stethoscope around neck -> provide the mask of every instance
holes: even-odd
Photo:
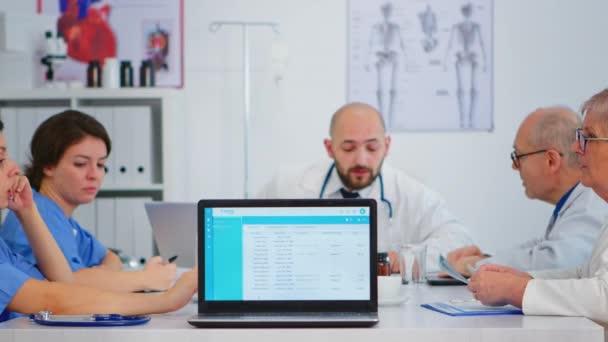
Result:
[[[380,200],[386,204],[388,208],[389,219],[393,219],[393,211],[391,202],[385,198],[383,178],[381,171],[378,176],[379,181],[380,185]],[[330,167],[322,184],[321,189],[319,195],[319,199],[322,199],[328,183],[332,173],[335,167],[335,162]]]

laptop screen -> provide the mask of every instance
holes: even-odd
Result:
[[[369,246],[370,242],[369,207],[320,207],[308,208],[263,207],[259,208],[205,208],[205,300],[369,300]]]
[[[208,303],[221,302],[326,301],[371,301],[375,276],[374,257],[375,236],[371,222],[375,219],[375,206],[373,200],[288,200],[282,202],[269,200],[217,200],[199,202],[199,229],[204,230],[204,238],[199,240],[199,248],[203,247],[204,252],[199,251],[199,265],[203,265],[203,278],[199,277],[204,288],[199,294]]]

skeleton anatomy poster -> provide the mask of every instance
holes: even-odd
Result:
[[[382,113],[389,131],[427,131],[484,130],[489,131],[493,129],[493,15],[492,0],[459,1],[455,0],[350,0],[348,8],[348,100],[369,103]]]

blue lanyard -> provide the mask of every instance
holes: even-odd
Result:
[[[553,221],[557,220],[558,215],[562,208],[565,203],[573,191],[579,183],[577,182],[573,187],[566,192],[558,202],[555,207],[553,213]]]
[[[380,184],[380,200],[386,204],[388,208],[389,214],[389,218],[392,219],[393,217],[393,210],[391,202],[385,198],[383,178],[381,172],[378,177]],[[332,173],[335,167],[335,162],[330,167],[322,184],[321,189],[319,195],[319,199],[322,199],[328,183]]]

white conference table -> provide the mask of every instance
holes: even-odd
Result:
[[[19,318],[0,324],[0,342],[67,342],[78,341],[95,342],[118,341],[167,342],[207,341],[218,342],[306,342],[347,341],[352,342],[367,341],[398,342],[421,341],[453,342],[460,341],[515,341],[519,342],[534,341],[604,341],[604,327],[582,317],[526,316],[514,315],[496,316],[452,317],[419,307],[421,303],[459,299],[471,299],[470,295],[464,286],[431,287],[426,285],[404,286],[408,298],[408,302],[395,306],[379,306],[380,323],[371,328],[241,329],[198,329],[189,325],[186,320],[196,312],[196,304],[190,304],[177,312],[161,315],[154,315],[151,321],[145,325],[130,327],[102,328],[64,328],[39,326],[25,318]]]

